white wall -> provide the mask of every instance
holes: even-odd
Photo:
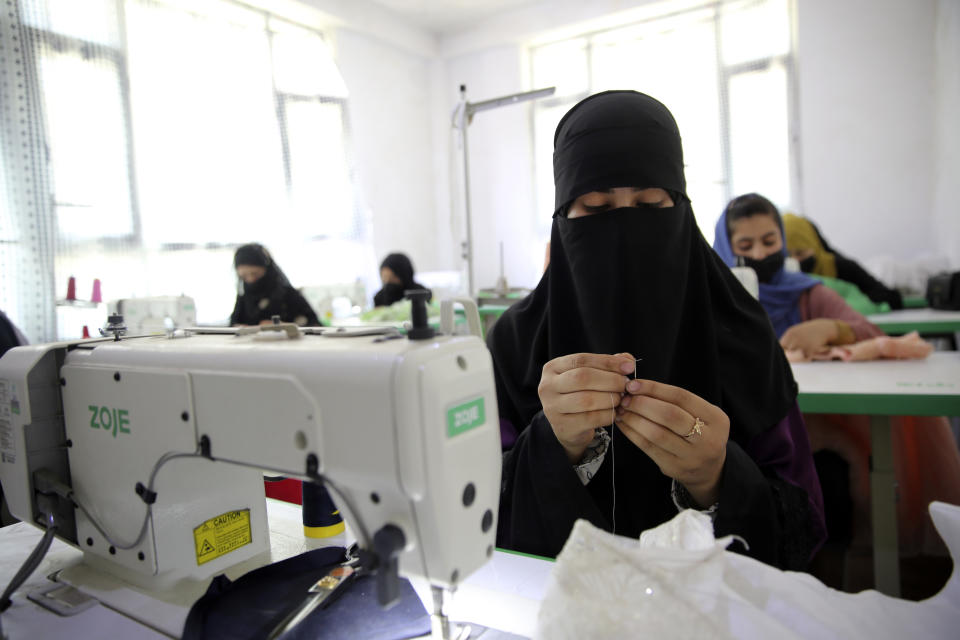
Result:
[[[369,213],[377,264],[390,251],[403,251],[409,255],[418,271],[440,268],[435,239],[436,203],[433,182],[433,140],[431,93],[431,59],[404,50],[364,33],[341,27],[336,34],[336,58],[349,92],[348,105],[356,173],[363,202]]]
[[[536,207],[532,149],[532,115],[530,102],[477,113],[468,129],[469,165],[475,289],[494,287],[500,274],[500,243],[503,242],[504,272],[510,287],[535,287],[541,275],[546,243],[550,238],[539,231],[544,217],[549,219],[553,211],[539,211]],[[524,49],[531,39],[577,24],[582,28],[589,23],[596,27],[635,20],[650,0],[635,2],[600,0],[590,3],[568,0],[553,0],[533,4],[493,16],[465,33],[443,35],[439,47],[443,66],[445,115],[449,115],[460,99],[458,86],[466,84],[468,101],[477,102],[532,89],[528,84],[528,64]],[[437,152],[437,158],[450,157],[452,174],[449,181],[454,223],[452,228],[455,238],[465,238],[464,212],[463,153],[457,136],[437,139],[445,148]],[[538,159],[549,164],[550,157]]]
[[[802,201],[804,213],[817,222],[830,242],[849,255],[864,259],[879,255],[908,259],[937,247],[933,213],[936,170],[935,151],[935,57],[934,44],[936,0],[844,0],[801,0],[798,4],[798,36]]]
[[[539,279],[544,253],[544,239],[537,238],[532,174],[531,141],[531,112],[528,102],[476,113],[467,130],[475,289],[495,287],[500,271],[500,242],[504,245],[504,272],[510,286],[534,286]],[[459,99],[459,85],[466,84],[468,101],[477,102],[518,92],[523,88],[520,48],[516,44],[491,48],[475,54],[455,57],[446,61],[446,84],[448,104],[455,104]],[[457,224],[455,230],[465,239],[463,169],[463,152],[459,136],[449,138],[453,150],[454,170],[452,185]]]
[[[952,270],[960,270],[960,3],[955,0],[941,0],[937,3],[936,62],[935,178],[933,223],[938,250],[950,259]]]
[[[960,9],[956,0],[799,0],[797,26],[801,195],[804,212],[816,220],[834,245],[863,260],[884,255],[904,260],[938,251],[960,265],[959,181],[960,113]],[[463,239],[462,151],[451,128],[451,114],[459,99],[458,85],[467,84],[469,100],[476,101],[526,90],[524,46],[533,38],[562,31],[573,23],[602,26],[612,20],[631,21],[649,10],[650,2],[547,0],[494,16],[463,33],[434,37],[365,1],[308,0],[337,18],[336,55],[351,93],[350,108],[360,180],[371,213],[377,257],[395,248],[409,251],[419,270],[461,269],[459,242]],[[499,241],[504,240],[506,275],[511,285],[533,286],[539,277],[545,239],[536,230],[539,215],[534,201],[529,104],[479,113],[469,127],[471,195],[477,287],[493,286],[499,273]]]
[[[366,0],[301,0],[313,13],[314,23],[331,36],[335,58],[349,91],[348,114],[352,139],[352,155],[360,202],[367,216],[372,243],[368,272],[360,275],[366,280],[369,297],[379,288],[379,263],[388,252],[401,251],[409,254],[418,272],[452,268],[448,237],[438,238],[438,218],[436,165],[437,131],[435,124],[438,57],[438,37],[407,22],[398,14]]]
[[[318,27],[330,30],[347,29],[359,33],[363,33],[397,49],[427,57],[437,56],[437,38],[423,29],[407,23],[402,16],[370,0],[297,0],[308,10],[309,16],[291,15],[291,19],[303,21]],[[276,11],[287,8],[291,0],[240,0],[245,2],[262,5]]]
[[[466,84],[471,102],[525,90],[523,44],[533,35],[592,19],[616,20],[616,14],[650,2],[625,3],[615,0],[603,0],[590,4],[569,0],[549,0],[494,16],[466,33],[436,37],[407,23],[399,15],[365,0],[305,0],[335,35],[335,56],[350,93],[349,107],[358,180],[370,217],[377,260],[390,250],[403,250],[411,256],[418,271],[461,269],[467,277],[459,243],[465,239],[463,153],[450,119],[459,99],[459,84]],[[535,212],[532,172],[530,105],[517,105],[478,114],[468,130],[476,288],[494,286],[500,273],[499,248],[503,241],[505,270],[509,285],[533,287],[540,277],[546,238],[537,233],[537,215],[549,216],[551,212]]]
[[[957,214],[958,191],[958,104],[960,100],[958,3],[954,0],[844,0],[799,0],[797,29],[801,192],[802,209],[819,223],[830,241],[849,254],[865,260],[882,255],[904,260],[937,252],[960,262],[960,218]],[[520,43],[575,21],[591,21],[598,27],[606,14],[617,12],[626,21],[649,9],[648,2],[615,2],[577,3],[560,0],[533,5],[491,18],[467,33],[443,36],[439,43],[452,79],[469,84],[472,100],[528,89],[512,71],[522,59]],[[532,201],[529,151],[521,148],[529,135],[519,138],[522,115],[504,113],[488,139],[479,118],[471,129],[471,139],[482,136],[489,150],[471,149],[471,172],[475,209],[494,216],[491,225],[527,240],[531,233],[516,205]],[[508,260],[507,277],[526,285],[532,274],[523,259]],[[478,266],[480,286],[487,286],[496,275],[487,262]],[[486,239],[480,243],[485,251],[496,250]],[[517,58],[509,59],[507,43],[511,43]]]

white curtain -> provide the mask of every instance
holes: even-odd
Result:
[[[96,325],[106,309],[65,303],[69,278],[75,278],[77,298],[90,300],[94,278],[101,280],[104,300],[153,295],[190,295],[196,300],[198,322],[218,323],[229,317],[237,287],[231,257],[237,244],[255,241],[267,245],[296,286],[351,281],[370,266],[354,264],[369,236],[356,201],[346,111],[347,92],[322,33],[230,0],[20,0],[13,19],[4,11],[2,48],[12,51],[16,43],[6,34],[17,32],[23,55],[11,66],[22,72],[22,87],[5,86],[0,101],[13,106],[22,94],[24,126],[7,117],[2,130],[3,161],[0,177],[0,266],[3,270],[0,305],[35,341],[78,337],[83,324]],[[320,267],[317,254],[330,258]]]

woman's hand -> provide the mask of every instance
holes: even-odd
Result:
[[[630,380],[618,411],[617,424],[626,436],[655,462],[663,473],[681,483],[700,506],[706,508],[718,501],[719,495],[719,484],[724,464],[729,433],[729,418],[721,409],[685,389],[649,380]]]
[[[627,381],[626,374],[634,371],[635,361],[629,354],[612,355],[581,353],[555,358],[544,365],[538,391],[544,414],[572,464],[579,464],[596,428],[612,424]]]
[[[785,331],[780,340],[781,346],[787,351],[801,350],[805,357],[810,357],[817,353],[825,350],[829,345],[838,343],[840,333],[837,321],[825,318],[820,318],[800,323],[791,327]]]

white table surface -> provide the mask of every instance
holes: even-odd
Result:
[[[799,387],[801,408],[806,412],[853,413],[871,415],[960,415],[960,352],[939,351],[922,360],[880,360],[860,362],[829,361],[793,363],[792,370]],[[829,402],[835,405],[825,409],[816,406],[816,402]],[[947,411],[953,406],[958,410],[955,414]],[[845,411],[843,402],[850,409]]]
[[[97,638],[119,638],[134,640],[152,640],[179,636],[192,603],[205,591],[205,584],[175,593],[152,594],[143,592],[82,565],[82,552],[55,538],[49,552],[38,569],[14,595],[12,606],[0,616],[4,633],[10,638],[42,638],[46,640],[81,640]],[[495,550],[492,560],[467,579],[450,600],[447,609],[450,619],[476,623],[527,637],[533,634],[540,603],[553,562]],[[271,560],[276,561],[320,546],[348,544],[346,534],[321,541],[303,537],[300,506],[268,499],[268,515],[271,534]],[[47,576],[60,570],[63,581],[84,584],[82,590],[111,606],[98,605],[70,617],[61,617],[28,600],[25,594],[50,583]],[[0,589],[5,587],[41,537],[40,529],[24,522],[0,528]],[[233,579],[267,561],[261,558],[237,566],[225,573]],[[414,583],[429,613],[432,607],[428,586]],[[132,612],[140,621],[117,612],[114,608]]]
[[[904,395],[949,393],[960,394],[960,352],[940,351],[931,353],[927,359],[880,360],[857,362],[825,361],[792,363],[793,372],[802,393],[862,394],[867,393],[883,393]]]

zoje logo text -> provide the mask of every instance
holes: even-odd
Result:
[[[88,409],[91,413],[90,426],[95,429],[102,429],[113,432],[113,437],[117,437],[117,433],[130,433],[130,429],[126,427],[130,422],[127,410],[89,405]]]

